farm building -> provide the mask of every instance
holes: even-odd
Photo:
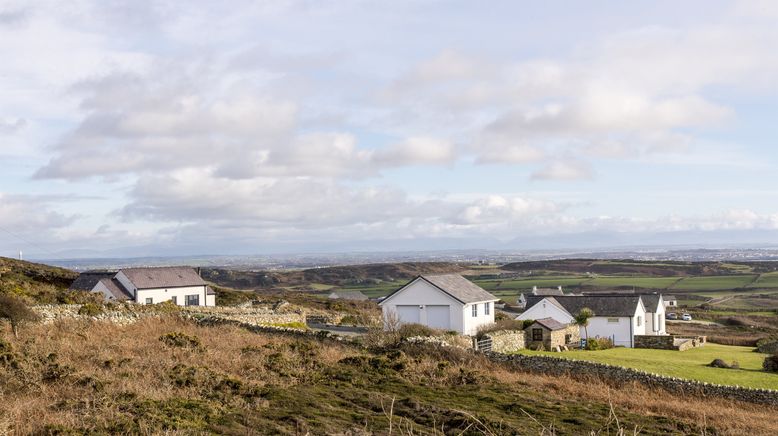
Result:
[[[603,337],[612,339],[616,346],[634,347],[634,336],[650,334],[646,328],[646,309],[640,295],[624,296],[604,295],[602,296],[556,296],[528,298],[528,309],[516,318],[522,320],[535,320],[547,318],[551,318],[562,324],[574,323],[575,317],[583,308],[590,308],[595,314],[590,320],[587,328],[580,327],[580,336],[584,338],[587,330],[589,337]]]
[[[195,269],[188,267],[155,267],[151,268],[132,268],[122,269],[117,272],[84,272],[75,280],[70,289],[101,293],[107,301],[127,301],[142,304],[152,304],[169,301],[181,306],[216,306],[215,293],[202,279]]]
[[[474,335],[480,327],[494,322],[494,303],[499,299],[458,274],[441,274],[439,275],[424,275],[418,276],[405,285],[388,296],[380,303],[386,320],[395,318],[401,323],[417,323],[438,329],[455,331],[465,335]]]
[[[579,327],[574,324],[568,324],[562,323],[552,318],[545,318],[537,320],[525,329],[526,334],[525,341],[527,348],[536,349],[541,346],[546,350],[552,350],[558,347],[580,343]]]

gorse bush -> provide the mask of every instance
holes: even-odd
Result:
[[[199,350],[203,348],[200,340],[198,337],[180,332],[171,332],[161,336],[159,339],[165,344],[171,347],[184,348]]]
[[[763,362],[763,370],[770,372],[778,372],[778,353],[766,356]]]

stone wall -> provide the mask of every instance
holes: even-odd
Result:
[[[492,351],[500,353],[508,353],[517,351],[525,348],[526,338],[524,331],[508,330],[499,330],[501,331],[490,332],[484,336],[492,339]]]
[[[660,375],[623,367],[584,361],[544,356],[509,355],[491,352],[485,354],[493,361],[505,363],[517,369],[551,375],[563,375],[579,378],[596,377],[608,383],[618,386],[637,382],[652,388],[661,388],[675,394],[687,394],[705,397],[710,396],[721,397],[746,402],[778,406],[778,391],[765,389],[754,389],[735,386],[728,386],[664,376]]]
[[[115,304],[105,306],[102,313],[92,316],[79,314],[79,310],[83,305],[45,305],[33,306],[32,309],[40,315],[43,323],[47,324],[63,319],[76,319],[104,321],[122,325],[132,324],[142,319],[174,313],[186,318],[193,318],[214,317],[254,325],[269,325],[273,326],[295,324],[305,324],[305,310],[290,305],[276,308],[272,306],[252,306],[247,308],[231,307],[186,307],[174,308],[127,304]]]
[[[634,347],[637,348],[675,350],[682,351],[693,348],[704,346],[706,342],[706,336],[687,336],[665,335],[634,335]]]

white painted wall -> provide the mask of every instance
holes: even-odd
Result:
[[[203,306],[207,305],[210,306],[214,305],[206,297],[206,285],[199,286],[179,287],[171,288],[143,289],[137,290],[137,298],[136,302],[140,304],[145,304],[147,298],[153,298],[152,304],[155,304],[171,300],[173,296],[177,296],[177,305],[181,306],[185,306],[185,295],[199,295],[199,305]]]
[[[605,338],[611,338],[616,346],[631,347],[633,343],[629,325],[636,323],[634,317],[595,317],[590,318],[587,329],[580,327],[580,332],[581,338],[586,338],[586,331],[588,330],[589,339],[598,337]]]
[[[666,311],[664,302],[661,296],[660,297],[657,308],[646,308],[647,312],[646,315],[647,319],[646,328],[646,334],[651,335],[666,335],[665,321]]]
[[[468,304],[463,307],[464,327],[464,334],[469,335],[475,335],[481,326],[494,323],[494,301],[491,302],[483,302]],[[473,306],[477,306],[477,317],[472,315]],[[488,303],[490,308],[488,316],[485,312],[485,305]]]
[[[472,305],[465,305],[424,280],[419,277],[405,287],[380,303],[385,318],[391,314],[398,314],[397,306],[411,306],[402,310],[409,310],[413,307],[418,308],[419,324],[428,325],[426,306],[432,306],[449,305],[449,329],[465,335],[474,335],[480,326],[494,322],[494,301],[490,302],[491,307],[490,314],[486,315],[484,311],[484,302],[478,302],[478,317],[472,317]]]
[[[216,305],[216,296],[215,294],[213,295],[207,295],[207,299],[206,302],[208,307],[215,307]]]
[[[561,323],[570,323],[574,321],[574,319],[568,312],[549,302],[545,298],[518,316],[517,319],[522,320],[536,320],[546,318],[551,318]]]

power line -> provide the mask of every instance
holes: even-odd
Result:
[[[7,229],[0,225],[0,230],[1,230],[15,238],[40,250],[55,257],[55,253],[45,248],[40,245],[29,240]]]

